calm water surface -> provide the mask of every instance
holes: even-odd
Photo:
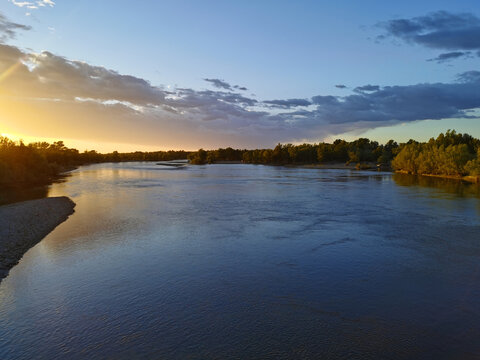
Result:
[[[268,359],[302,358],[387,359],[480,359],[480,201],[478,189],[461,185],[426,186],[407,178],[378,173],[238,165],[216,165],[169,169],[147,163],[87,165],[74,172],[67,182],[51,186],[49,196],[67,195],[77,203],[75,214],[27,253],[0,286],[0,359],[129,359],[133,358],[200,359],[247,358]]]

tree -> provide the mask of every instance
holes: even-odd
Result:
[[[195,153],[193,153],[188,156],[190,163],[198,165],[205,164],[207,163],[207,153],[205,150],[201,149],[200,149]]]

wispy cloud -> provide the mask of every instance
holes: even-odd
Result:
[[[204,78],[203,80],[210,83],[216,88],[233,91],[235,90],[239,90],[244,91],[248,90],[247,88],[242,86],[236,85],[232,85],[225,81],[220,79],[212,78],[214,79]]]
[[[456,51],[452,52],[444,53],[438,55],[437,57],[430,59],[426,60],[429,61],[433,61],[438,63],[442,63],[457,59],[464,58],[469,58],[473,57],[471,52],[469,51]]]
[[[29,26],[24,25],[11,22],[4,16],[0,13],[0,40],[1,42],[5,41],[9,39],[14,39],[19,29],[20,30],[31,30],[31,27]]]
[[[25,1],[13,0],[9,0],[13,5],[30,10],[36,10],[40,8],[47,7],[54,7],[56,3],[52,0],[45,0]],[[30,15],[30,12],[25,13],[29,15]]]
[[[205,78],[204,80],[207,82],[211,83],[214,87],[222,89],[231,90],[232,90],[232,86],[228,83],[222,80],[218,79],[211,79]]]
[[[457,81],[463,83],[480,82],[480,71],[468,71],[457,75]]]

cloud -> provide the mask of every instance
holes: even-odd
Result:
[[[242,86],[236,85],[235,84],[234,88],[242,91],[246,91],[249,89],[247,88]]]
[[[233,86],[223,80],[212,78],[214,79],[204,78],[203,80],[212,84],[215,88],[227,90],[231,91],[238,90],[244,91],[249,90],[245,87],[237,85],[233,85]]]
[[[42,1],[37,1],[37,4],[40,6],[48,6],[53,7],[55,6],[55,2],[52,0],[40,0]]]
[[[43,0],[31,1],[27,1],[9,0],[12,4],[18,7],[34,10],[38,9],[42,7],[53,7],[55,6],[55,2],[51,0]]]
[[[429,59],[426,61],[434,61],[438,63],[441,63],[449,61],[456,59],[461,58],[471,57],[471,52],[467,51],[468,52],[460,51],[455,51],[453,52],[443,53],[439,55],[435,58]]]
[[[110,69],[72,60],[47,52],[37,54],[25,52],[14,46],[0,44],[0,73],[10,75],[0,79],[1,85],[0,117],[4,120],[5,132],[30,133],[35,131],[35,136],[70,138],[78,136],[101,141],[132,142],[132,138],[145,144],[188,149],[210,146],[260,147],[303,139],[317,140],[330,135],[354,129],[367,129],[401,122],[458,117],[472,118],[471,110],[480,108],[480,71],[472,71],[460,74],[456,82],[397,86],[366,85],[355,88],[355,94],[343,96],[320,95],[307,99],[298,98],[260,101],[232,91],[179,88],[168,91],[143,79],[118,73]],[[280,114],[277,109],[285,109]]]
[[[480,71],[468,71],[457,75],[457,80],[458,82],[469,83],[473,83],[480,82]]]
[[[319,105],[310,116],[335,124],[369,122],[406,122],[422,120],[436,120],[450,118],[471,118],[470,110],[480,108],[480,72],[475,72],[460,74],[458,79],[463,82],[447,83],[430,83],[402,86],[388,86],[369,92],[363,92],[339,98],[325,96],[313,97],[314,102]]]
[[[357,87],[353,90],[356,92],[366,92],[377,91],[381,88],[377,85],[366,85],[358,87]]]
[[[405,18],[392,20],[378,24],[386,32],[377,37],[378,40],[382,40],[388,37],[392,37],[403,41],[410,44],[415,44],[429,48],[450,51],[440,55],[431,61],[443,62],[444,61],[462,57],[469,54],[468,51],[480,51],[480,18],[470,13],[462,13],[456,14],[444,11],[438,11],[427,15],[408,19]]]
[[[18,30],[31,30],[30,26],[23,25],[8,21],[5,16],[3,16],[0,12],[0,41],[3,42],[9,39],[14,39],[16,36]]]
[[[308,106],[312,104],[309,100],[303,99],[288,99],[286,100],[271,100],[263,101],[263,103],[269,105],[277,107],[285,108],[289,108],[301,106]]]
[[[259,147],[272,146],[278,142],[317,141],[331,135],[357,129],[365,129],[394,124],[428,119],[463,118],[474,118],[473,110],[480,108],[480,71],[473,70],[458,75],[456,81],[449,83],[428,83],[399,86],[364,85],[354,88],[354,92],[343,96],[319,95],[306,99],[302,98],[280,99],[260,101],[235,90],[242,90],[219,79],[208,79],[209,83],[221,85],[212,90],[202,90],[156,86],[144,79],[119,73],[107,68],[69,59],[50,52],[33,53],[11,45],[0,44],[0,117],[2,121],[2,132],[61,139],[88,139],[95,142],[138,143],[162,148],[237,147]],[[10,23],[3,18],[2,23]]]
[[[207,82],[211,83],[214,87],[222,89],[231,90],[232,90],[232,86],[228,83],[222,80],[218,79],[211,79],[205,78],[204,80]]]
[[[167,148],[182,148],[193,149],[210,144],[217,146],[257,146],[261,144],[283,140],[298,131],[298,136],[304,136],[302,129],[289,126],[282,118],[254,108],[259,101],[234,92],[206,90],[202,91],[185,88],[169,90],[155,86],[143,79],[118,73],[109,69],[65,58],[49,52],[35,53],[25,52],[14,46],[0,44],[0,74],[8,74],[1,78],[0,116],[5,132],[18,133],[33,136],[68,138],[84,137],[96,141],[135,142]]]
[[[320,105],[329,105],[334,104],[338,102],[338,98],[330,95],[324,96],[318,95],[313,97],[312,96],[312,100],[313,104]]]

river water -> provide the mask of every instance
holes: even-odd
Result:
[[[383,173],[241,165],[190,166],[183,169],[165,168],[148,162],[88,165],[73,172],[67,181],[50,186],[49,196],[69,195],[77,204],[75,213],[29,252],[0,284],[0,359],[130,359],[134,358],[197,359],[253,358],[258,359],[315,358],[354,359],[480,359],[480,199],[477,187],[454,182],[416,179]]]

